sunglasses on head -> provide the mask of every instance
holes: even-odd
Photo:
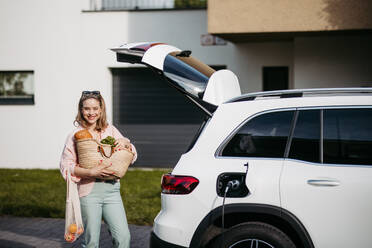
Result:
[[[96,96],[100,95],[100,91],[82,91],[82,96],[89,95],[98,95]]]

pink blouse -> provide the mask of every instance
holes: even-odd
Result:
[[[63,177],[66,181],[67,170],[70,169],[72,180],[77,183],[78,187],[79,196],[81,197],[85,196],[89,194],[93,188],[95,181],[94,179],[86,178],[82,178],[74,176],[74,170],[78,163],[77,152],[76,150],[74,134],[78,131],[82,130],[84,128],[79,126],[73,132],[69,134],[66,140],[64,148],[61,156],[60,165],[60,170]],[[124,137],[114,126],[109,124],[107,128],[100,135],[99,139],[103,139],[107,137],[107,136],[111,136],[115,138],[115,139],[124,138]],[[135,148],[132,144],[132,151],[135,155],[133,159],[132,164],[136,161],[137,157],[137,153]]]

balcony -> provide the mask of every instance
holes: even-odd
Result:
[[[161,10],[184,9],[205,9],[207,5],[207,0],[89,0],[89,4],[88,11],[104,11],[139,10]]]

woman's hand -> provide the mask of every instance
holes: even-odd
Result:
[[[97,166],[93,168],[89,169],[83,168],[77,165],[74,170],[74,176],[80,177],[83,178],[101,178],[114,175],[113,174],[113,172],[108,170],[108,168],[112,165],[110,164],[103,164],[103,160],[100,160]]]
[[[113,174],[113,172],[108,170],[107,168],[108,168],[113,164],[103,164],[103,160],[100,160],[99,165],[95,167],[90,169],[90,177],[98,178],[102,178],[110,176],[114,175]]]
[[[130,142],[130,140],[126,138],[120,138],[116,140],[115,144],[115,148],[116,150],[125,149],[129,149],[131,152],[132,148]]]

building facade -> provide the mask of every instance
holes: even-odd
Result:
[[[100,90],[106,101],[109,121],[119,127],[121,131],[133,141],[140,153],[136,167],[172,167],[188,146],[203,117],[186,99],[145,68],[116,62],[115,54],[108,49],[128,42],[149,41],[165,42],[186,50],[191,50],[194,56],[217,69],[226,68],[231,70],[239,77],[242,93],[287,87],[292,88],[360,86],[370,86],[372,79],[370,56],[372,40],[369,5],[358,8],[363,21],[344,26],[349,20],[338,22],[338,17],[320,16],[321,21],[315,22],[317,15],[311,15],[311,10],[326,9],[326,0],[306,1],[311,18],[307,21],[303,20],[306,16],[301,7],[293,5],[293,1],[276,1],[275,5],[271,1],[209,0],[207,10],[205,1],[159,0],[126,0],[116,1],[106,0],[26,1],[0,0],[0,82],[1,148],[0,168],[58,168],[59,160],[67,134],[74,129],[73,121],[77,112],[77,104],[82,90]],[[229,42],[216,42],[210,45],[201,38],[209,33],[223,38]],[[345,1],[351,4],[370,1]],[[329,12],[340,7],[328,7]]]
[[[253,0],[249,1],[241,0],[208,0],[208,32],[233,42],[237,51],[244,55],[240,58],[245,61],[258,60],[255,68],[244,70],[245,65],[238,63],[241,78],[249,78],[251,85],[245,90],[261,90],[265,89],[295,88],[338,87],[372,87],[372,65],[370,59],[372,52],[372,2],[364,0],[302,0],[298,1],[286,0],[273,1],[269,0]],[[276,82],[287,72],[288,84]],[[270,78],[274,78],[273,83]]]

